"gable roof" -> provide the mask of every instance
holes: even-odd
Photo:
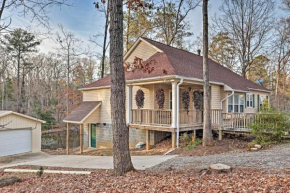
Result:
[[[87,118],[101,105],[101,101],[84,101],[67,116],[63,121],[63,122],[74,123],[83,123],[86,119]]]
[[[41,120],[30,116],[19,113],[12,111],[4,110],[0,110],[0,118],[8,115],[12,115],[11,114],[26,118],[28,119],[42,123],[46,123],[46,121]]]
[[[194,78],[203,81],[203,57],[190,52],[172,47],[150,39],[146,38],[141,38],[137,41],[145,41],[159,50],[163,52],[158,52],[149,58],[147,61],[155,60],[157,64],[154,67],[154,71],[150,74],[139,71],[131,72],[126,72],[125,76],[127,81],[130,80],[134,80],[172,75],[179,76],[187,78]],[[214,82],[224,84],[235,90],[247,91],[254,90],[260,90],[268,92],[270,91],[264,87],[253,82],[233,72],[229,69],[210,59],[209,60],[209,78],[211,82]],[[102,87],[110,85],[110,76],[108,76],[103,78],[85,86],[84,89]],[[164,74],[164,69],[166,70],[166,74]]]

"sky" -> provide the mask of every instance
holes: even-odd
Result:
[[[61,24],[68,30],[74,33],[76,37],[82,40],[84,45],[89,45],[92,50],[96,50],[97,53],[102,49],[89,41],[89,39],[94,35],[102,32],[105,19],[100,12],[96,10],[93,4],[96,0],[68,0],[73,6],[52,7],[49,9],[50,25],[52,29],[52,34],[58,32],[58,25]],[[191,25],[191,29],[194,34],[190,39],[190,41],[194,41],[196,37],[202,34],[202,8],[198,7],[189,14],[188,19]],[[8,13],[12,16],[13,21],[11,27],[15,28],[20,27],[25,28],[29,26],[33,29],[36,29],[41,32],[45,32],[48,30],[43,27],[38,25],[38,23],[34,21],[32,23],[29,17],[25,18],[20,17],[17,12]],[[40,51],[45,52],[54,51],[57,46],[55,41],[56,37],[53,35],[51,35],[45,38],[44,37],[40,47]],[[211,22],[211,19],[214,15],[219,13],[219,8],[222,4],[222,0],[209,0],[209,22]]]

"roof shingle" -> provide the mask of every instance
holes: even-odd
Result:
[[[83,121],[83,119],[93,111],[101,102],[102,101],[84,101],[67,116],[64,120],[64,122],[79,122]]]
[[[147,60],[155,60],[156,64],[152,73],[148,74],[141,71],[130,72],[126,72],[125,76],[127,80],[131,80],[169,75],[176,75],[191,78],[203,79],[203,57],[190,52],[175,48],[155,41],[147,38],[142,38],[146,41],[164,52],[154,54]],[[269,91],[265,88],[233,72],[229,69],[219,64],[214,61],[209,59],[209,77],[210,81],[216,82],[223,83],[227,85],[233,89],[238,90],[249,91],[249,88],[262,90]],[[84,88],[88,88],[106,86],[110,86],[110,75],[103,78],[85,86]],[[165,69],[168,73],[164,74],[163,69]]]

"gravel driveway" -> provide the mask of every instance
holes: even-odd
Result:
[[[284,144],[272,148],[267,150],[263,150],[255,152],[231,153],[206,156],[184,157],[175,157],[162,163],[150,168],[150,170],[166,170],[170,168],[177,170],[196,169],[205,169],[211,164],[217,163],[221,163],[229,165],[233,167],[243,167],[261,169],[268,169],[279,170],[290,169],[290,144]]]

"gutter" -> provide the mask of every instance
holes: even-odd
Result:
[[[225,98],[221,100],[221,109],[223,109],[222,106],[223,101],[224,101],[230,97],[234,95],[235,91],[233,90],[232,89],[232,93]]]
[[[179,93],[180,89],[180,85],[182,84],[184,79],[180,79],[182,80],[177,84],[177,98],[176,96],[177,100],[177,116],[176,120],[177,118],[176,124],[177,122],[177,131],[176,138],[177,138],[176,143],[177,149],[179,146],[179,139],[180,123],[180,114],[179,116],[180,108],[180,104],[179,95],[180,95]]]

